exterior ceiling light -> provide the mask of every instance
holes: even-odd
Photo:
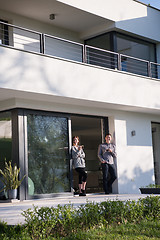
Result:
[[[55,18],[55,14],[50,14],[49,17],[50,20],[54,20]]]

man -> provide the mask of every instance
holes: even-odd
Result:
[[[110,194],[108,193],[112,192],[112,185],[113,183],[116,179],[117,178],[115,166],[113,158],[117,157],[116,156],[116,152],[115,145],[111,143],[111,141],[112,137],[110,133],[108,133],[105,138],[106,143],[100,144],[98,150],[98,157],[101,163],[103,176],[103,187],[105,194]],[[108,172],[110,175],[109,181],[108,178]]]

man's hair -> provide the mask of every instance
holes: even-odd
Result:
[[[109,133],[107,133],[105,137],[109,135],[110,136],[112,137],[113,136]]]

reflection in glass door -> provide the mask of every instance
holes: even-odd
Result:
[[[4,169],[5,165],[5,159],[7,162],[12,159],[12,123],[11,112],[3,112],[1,113],[0,114],[0,169]]]
[[[68,139],[68,122],[67,118],[63,117],[59,117],[44,115],[39,115],[29,114],[27,118],[27,124],[28,146],[28,187],[29,185],[28,193],[29,195],[46,194],[65,192],[69,192],[70,190],[69,172]]]

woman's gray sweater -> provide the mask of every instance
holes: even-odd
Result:
[[[78,147],[74,146],[73,145],[71,150],[72,152],[72,156],[74,168],[85,168],[85,162],[84,157],[85,159],[85,154],[83,150],[84,149],[78,150]]]

